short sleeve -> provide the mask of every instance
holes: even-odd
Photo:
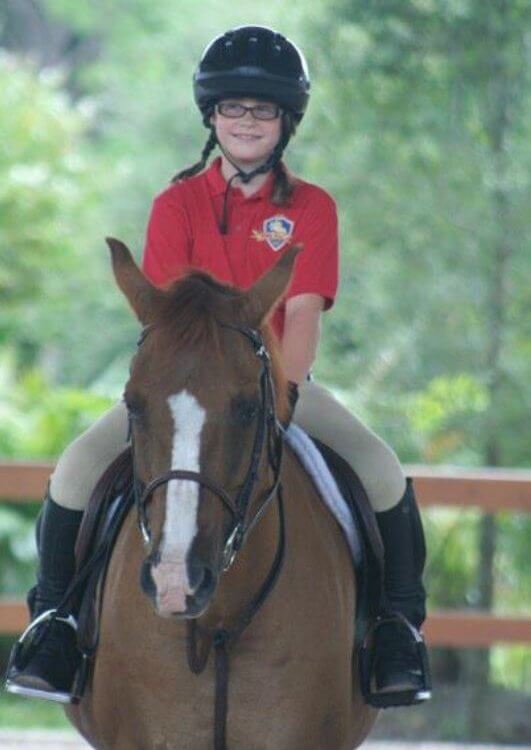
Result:
[[[179,278],[190,263],[191,249],[192,242],[189,221],[183,201],[178,194],[170,196],[165,192],[156,197],[153,203],[147,227],[142,266],[144,273],[151,282],[158,286],[164,286]]]
[[[324,191],[316,189],[308,205],[300,219],[293,238],[294,243],[302,243],[304,248],[297,258],[291,283],[287,293],[286,299],[302,294],[309,293],[319,294],[325,298],[325,311],[332,306],[337,292],[339,255],[338,246],[338,225],[336,205],[332,198]]]

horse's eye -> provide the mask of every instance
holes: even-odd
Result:
[[[128,394],[124,394],[124,401],[128,414],[131,419],[135,421],[139,421],[142,419],[144,411],[142,406],[137,399],[132,396]]]
[[[245,426],[250,425],[255,419],[259,410],[259,404],[253,399],[247,399],[241,398],[235,401],[234,407],[235,415],[239,423]]]

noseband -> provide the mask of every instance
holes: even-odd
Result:
[[[153,494],[157,489],[173,480],[195,481],[199,486],[208,490],[219,499],[226,510],[230,513],[232,526],[225,543],[222,559],[223,571],[228,570],[233,563],[238,550],[242,547],[249,533],[262,516],[279,489],[283,447],[282,429],[276,417],[275,401],[271,370],[271,359],[259,331],[255,329],[220,323],[222,327],[239,332],[247,338],[253,347],[254,353],[261,361],[261,370],[259,378],[261,402],[250,462],[244,481],[234,501],[220,485],[207,477],[203,473],[188,470],[172,469],[150,481],[147,485],[143,485],[134,470],[134,492],[139,526],[146,546],[152,543],[152,536],[147,515],[147,505]],[[273,473],[273,483],[265,493],[257,511],[251,519],[247,518],[248,510],[255,485],[258,479],[258,468],[266,440],[268,463]],[[149,332],[150,326],[143,330],[137,346],[142,344]],[[129,432],[131,439],[133,459],[135,454],[131,426],[131,418],[129,415]]]

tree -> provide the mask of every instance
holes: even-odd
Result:
[[[529,287],[521,273],[530,266],[525,240],[530,192],[523,166],[529,163],[529,85],[524,38],[531,19],[529,4],[507,0],[433,3],[387,0],[377,3],[335,3],[326,25],[321,22],[315,40],[322,49],[321,66],[329,81],[317,127],[333,129],[328,113],[332,97],[340,109],[335,128],[344,135],[348,119],[353,125],[350,138],[329,137],[331,166],[340,191],[351,181],[348,228],[356,239],[346,249],[360,270],[357,281],[364,294],[360,326],[367,338],[352,334],[350,299],[345,305],[330,344],[331,352],[357,355],[353,370],[360,372],[371,410],[388,415],[388,409],[373,398],[374,382],[389,401],[389,392],[405,393],[413,387],[427,395],[437,382],[446,382],[449,396],[461,381],[481,397],[481,407],[475,414],[466,408],[449,420],[451,401],[444,406],[448,440],[440,442],[436,460],[453,460],[465,445],[474,449],[467,457],[478,463],[492,465],[530,462],[522,418],[510,404],[531,401],[529,364],[522,364],[528,350],[517,333],[529,326]],[[489,610],[493,607],[496,524],[494,516],[483,516],[478,528],[477,606]],[[482,652],[473,660],[476,685],[488,682],[488,654]],[[363,368],[370,370],[363,381]]]

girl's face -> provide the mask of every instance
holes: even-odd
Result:
[[[246,168],[263,163],[279,141],[281,133],[281,121],[280,108],[278,108],[279,115],[275,119],[269,120],[256,119],[250,111],[246,111],[243,116],[236,118],[227,117],[220,113],[217,106],[211,118],[219,143],[237,165]],[[275,107],[274,103],[247,97],[243,98],[229,98],[222,102],[238,103],[248,107],[267,104],[271,107]]]

